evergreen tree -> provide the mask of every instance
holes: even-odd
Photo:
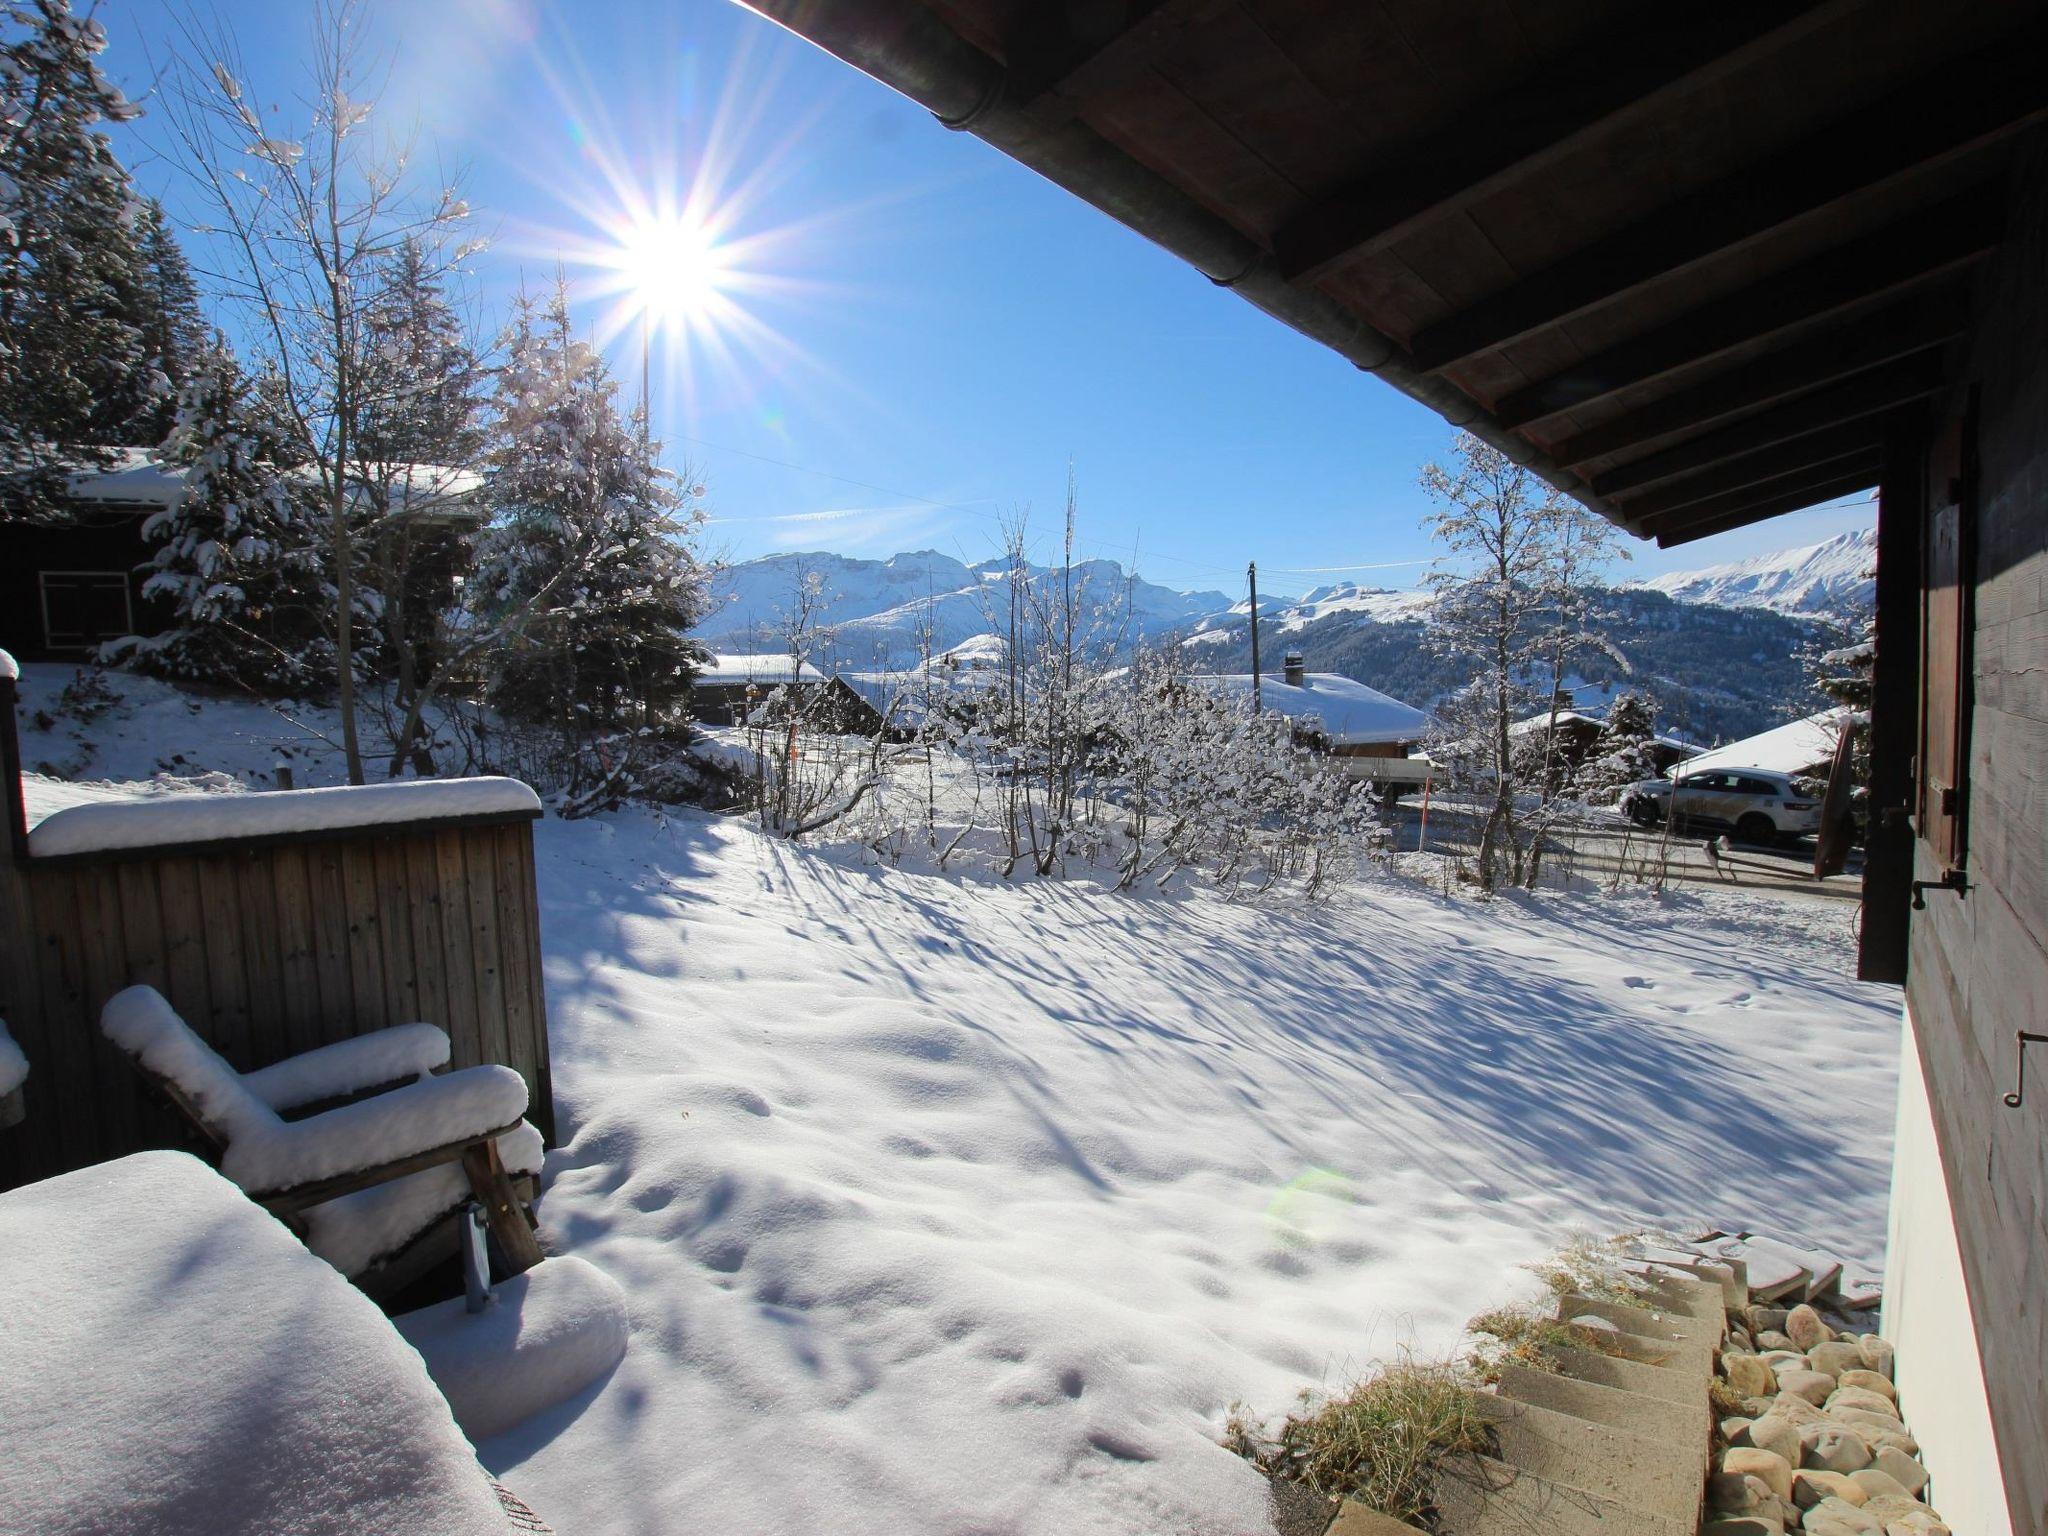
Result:
[[[96,60],[106,41],[98,21],[73,15],[68,0],[0,5],[0,444],[9,472],[0,505],[8,515],[48,515],[70,470],[104,460],[93,448],[134,444],[138,422],[156,406],[160,385],[138,322],[148,302],[148,275],[139,240],[140,203],[98,123],[130,120],[137,111],[99,71]]]
[[[278,438],[224,344],[216,344],[181,392],[173,428],[160,449],[161,462],[185,472],[184,493],[176,504],[147,518],[142,534],[155,548],[143,595],[168,604],[173,622],[160,636],[116,642],[107,655],[157,675],[217,683],[231,681],[269,694],[296,691],[331,679],[332,657],[319,639],[314,612],[320,580],[307,510],[297,504],[290,480],[277,464]]]
[[[685,543],[694,518],[670,475],[656,466],[642,433],[619,416],[615,385],[600,354],[575,336],[560,282],[537,323],[529,305],[522,305],[497,385],[487,490],[496,515],[476,584],[490,617],[512,615],[510,644],[492,683],[491,700],[509,717],[549,728],[569,750],[565,788],[573,798],[615,779],[623,741],[641,731],[678,729],[701,647],[684,636],[704,608],[704,573]]]
[[[1626,691],[1617,696],[1610,705],[1602,730],[1580,771],[1579,780],[1589,800],[1604,800],[1625,786],[1659,776],[1654,747],[1656,734],[1653,702],[1640,692]]]
[[[364,353],[359,363],[361,411],[353,436],[357,471],[364,482],[366,523],[352,545],[362,558],[358,589],[376,597],[382,624],[374,643],[366,645],[376,671],[396,680],[395,703],[407,707],[438,664],[443,626],[471,560],[467,518],[452,504],[481,448],[481,370],[462,323],[446,298],[442,267],[416,238],[407,237],[377,269],[378,290],[364,312]],[[431,770],[410,739],[396,743],[396,759],[413,757],[422,772]]]
[[[198,288],[186,258],[160,204],[151,198],[142,205],[138,220],[142,284],[137,319],[145,358],[159,379],[151,401],[135,422],[130,442],[159,443],[174,429],[184,386],[206,365],[209,341]]]

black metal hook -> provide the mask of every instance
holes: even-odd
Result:
[[[2010,1108],[2022,1107],[2025,1082],[2024,1074],[2025,1050],[2029,1043],[2048,1044],[2048,1034],[2016,1030],[2017,1082],[2015,1091],[2003,1095],[2003,1103]]]
[[[1961,870],[1949,870],[1938,880],[1916,880],[1911,882],[1912,908],[1917,911],[1927,909],[1924,894],[1927,890],[1951,890],[1966,899],[1967,891],[1966,876]]]

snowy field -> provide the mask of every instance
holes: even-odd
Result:
[[[550,1246],[593,1262],[627,1288],[632,1337],[619,1368],[581,1396],[481,1446],[485,1462],[567,1536],[597,1533],[1246,1533],[1266,1530],[1262,1480],[1214,1442],[1233,1398],[1268,1413],[1400,1346],[1452,1350],[1467,1316],[1534,1286],[1518,1268],[1571,1232],[1704,1220],[1768,1229],[1870,1264],[1881,1260],[1898,1022],[1896,992],[1849,982],[1851,911],[1726,893],[1470,902],[1389,879],[1309,909],[872,868],[849,852],[794,849],[731,819],[634,812],[537,828],[556,1097],[566,1145],[549,1156],[540,1216]],[[25,736],[30,766],[70,740],[69,778],[147,779],[174,750],[179,773],[263,774],[285,727],[252,705],[189,706],[169,689],[122,683],[127,701],[87,727]],[[328,782],[317,753],[301,758],[300,784]],[[31,705],[63,677],[29,668]]]

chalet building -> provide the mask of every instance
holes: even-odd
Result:
[[[838,675],[825,673],[784,653],[720,653],[692,679],[691,712],[695,719],[710,725],[733,726],[762,722],[793,704],[805,722],[820,729],[870,735],[882,725],[882,715],[866,695]]]
[[[184,470],[152,462],[144,449],[122,449],[107,468],[72,474],[61,513],[47,522],[0,521],[0,647],[21,660],[84,661],[96,655],[101,644],[126,636],[151,636],[162,632],[173,620],[167,604],[144,593],[154,548],[143,530],[151,517],[174,506],[184,490]],[[470,471],[430,465],[379,466],[374,489],[359,490],[383,511],[382,534],[387,541],[430,539],[446,544],[446,535],[471,530],[482,521],[481,478]],[[416,586],[446,587],[455,573],[449,559],[419,559],[416,554],[401,563]]]
[[[1563,767],[1574,770],[1582,766],[1595,752],[1605,727],[1603,720],[1576,710],[1561,709],[1553,719],[1548,710],[1515,723],[1510,729],[1510,735],[1518,740],[1532,736],[1540,742],[1546,732],[1554,735],[1557,760]],[[1694,757],[1700,750],[1696,747],[1672,737],[1656,736],[1649,739],[1647,751],[1658,774],[1666,774],[1676,765]]]
[[[1404,758],[1419,751],[1430,720],[1425,713],[1341,674],[1307,672],[1301,655],[1288,653],[1280,675],[1222,674],[1191,676],[1188,685],[1225,699],[1256,698],[1260,709],[1292,719],[1304,744],[1335,757]]]
[[[1609,0],[1488,6],[1240,0],[1025,7],[1012,0],[749,0],[753,6],[1179,255],[1203,276],[1440,413],[1635,535],[1668,547],[1875,487],[1879,492],[1872,822],[1861,927],[1863,977],[1902,984],[1905,1025],[1884,1322],[1943,1517],[1978,1536],[2048,1532],[2048,1042],[2048,1027],[2048,259],[2048,13],[2028,0],[1647,6]]]

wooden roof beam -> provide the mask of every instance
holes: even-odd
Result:
[[[1635,494],[1616,506],[1617,516],[1632,526],[1668,509],[1689,506],[1720,492],[1755,486],[1814,465],[1864,456],[1882,443],[1881,423],[1875,419],[1861,419],[1830,430],[1785,442]]]
[[[1997,246],[2004,230],[2004,202],[1998,182],[1982,184],[1868,236],[1692,310],[1649,333],[1618,344],[1498,401],[1494,412],[1505,427],[1516,428],[1691,368],[1729,350],[1808,325],[1946,278],[1972,265]]]
[[[1595,133],[1626,125],[1677,90],[1698,88],[1803,36],[1852,7],[1854,0],[1796,6],[1756,0],[1695,0],[1691,3],[1633,7],[1511,87],[1496,93],[1449,128],[1381,153],[1351,182],[1297,215],[1274,234],[1273,245],[1283,276],[1312,282],[1334,268],[1385,248],[1425,223],[1457,211],[1495,190],[1561,158]]]
[[[1737,249],[1820,209],[2010,137],[2048,116],[2048,74],[2038,62],[2048,51],[2048,24],[2035,22],[1963,58],[1949,60],[1865,107],[1605,237],[1496,295],[1421,331],[1408,344],[1413,368],[1435,372],[1596,307],[1667,275]]]
[[[1555,445],[1550,452],[1558,463],[1576,467],[1675,434],[1702,429],[1717,422],[1754,413],[1770,405],[1896,359],[1939,346],[1968,331],[1971,315],[1969,295],[1954,288],[1913,298],[1779,352],[1772,353],[1577,434]]]
[[[1668,480],[1841,424],[1876,415],[1904,403],[1936,393],[1946,380],[1942,354],[1926,351],[1867,372],[1764,413],[1624,465],[1594,478],[1595,491],[1602,496],[1623,496],[1631,490]]]
[[[1656,536],[1659,548],[1670,548],[1790,512],[1801,511],[1876,485],[1879,473],[1876,468],[1869,468],[1834,484],[1773,497],[1701,522],[1690,524]]]
[[[1795,493],[1812,493],[1816,487],[1824,487],[1862,476],[1862,483],[1875,483],[1882,461],[1881,444],[1842,457],[1816,463],[1739,488],[1702,498],[1680,508],[1629,518],[1629,529],[1647,538],[1738,511],[1765,500],[1776,500]]]

